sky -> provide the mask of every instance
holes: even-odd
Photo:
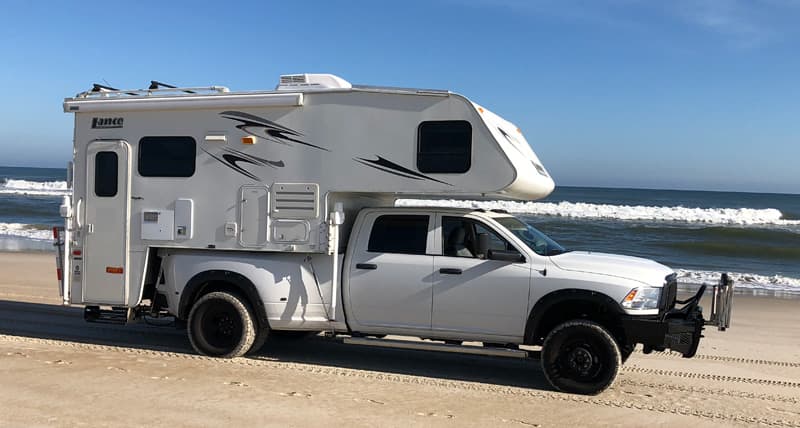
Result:
[[[255,1],[249,2],[157,1],[4,1],[0,21],[0,77],[6,97],[0,105],[0,165],[62,167],[71,158],[72,118],[62,110],[62,99],[90,88],[95,82],[121,88],[145,88],[151,79],[184,86],[226,85],[233,90],[273,89],[281,73],[334,73],[355,84],[448,89],[464,95],[518,125],[558,185],[800,193],[800,5],[800,0],[553,0]]]

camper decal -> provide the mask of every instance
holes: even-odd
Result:
[[[363,158],[354,158],[354,160],[364,165],[392,174],[407,178],[418,180],[423,180],[423,179],[436,182],[450,186],[452,184],[429,177],[390,161],[380,156],[376,156],[378,160],[371,160]]]
[[[523,157],[529,157],[523,151],[517,146],[521,144],[517,139],[510,135],[505,131],[502,128],[498,127],[498,130],[512,145]],[[532,160],[530,161],[539,174],[545,177],[549,177],[547,173],[543,166]]]
[[[124,117],[92,117],[91,128],[96,129],[102,129],[123,128]]]
[[[252,136],[264,138],[270,141],[290,146],[294,143],[303,145],[325,151],[331,151],[325,148],[300,140],[294,137],[303,137],[302,133],[283,126],[271,121],[248,113],[236,111],[226,111],[219,113],[222,117],[240,122],[241,123],[235,127]]]
[[[218,156],[213,154],[203,148],[202,150],[213,158],[219,161],[230,168],[254,180],[261,181],[260,178],[248,171],[239,164],[240,163],[250,164],[260,166],[266,166],[274,168],[284,167],[283,161],[274,161],[262,158],[233,149],[229,148],[223,148],[222,151],[225,152]]]

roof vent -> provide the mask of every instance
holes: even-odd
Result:
[[[349,89],[353,86],[349,82],[337,76],[330,74],[293,74],[289,75],[281,75],[279,83],[275,90],[284,91],[294,91],[312,89]]]

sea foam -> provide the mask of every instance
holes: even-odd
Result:
[[[728,272],[729,277],[733,280],[736,288],[741,289],[756,289],[785,292],[800,293],[800,279],[775,274],[771,276],[737,272]],[[722,272],[677,269],[679,283],[696,285],[707,284],[714,284],[718,282]]]
[[[22,195],[45,196],[61,196],[71,194],[71,189],[67,188],[67,181],[48,181],[44,182],[23,180],[19,179],[5,179],[3,183],[0,183],[0,194],[13,194]]]
[[[52,240],[52,230],[43,230],[27,224],[15,223],[0,223],[0,235],[25,238],[35,240],[45,241],[46,240]]]
[[[761,209],[743,208],[704,208],[653,206],[641,206],[598,204],[575,202],[534,202],[433,200],[401,199],[396,202],[396,206],[429,206],[467,208],[500,209],[513,213],[586,219],[601,219],[678,222],[712,224],[743,225],[767,225],[796,226],[800,225],[800,220],[785,220],[780,210],[772,208]]]

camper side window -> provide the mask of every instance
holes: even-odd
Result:
[[[95,154],[94,175],[94,190],[97,197],[113,197],[117,195],[118,183],[118,157],[117,153],[108,151],[102,151]]]
[[[195,173],[196,145],[194,138],[187,136],[151,136],[142,138],[139,143],[138,170],[140,175],[146,177],[190,177]]]
[[[466,121],[427,121],[421,123],[418,128],[417,166],[419,172],[430,173],[465,173],[471,168],[471,145],[472,131],[471,124]]]
[[[371,232],[368,245],[368,252],[387,253],[414,254],[422,255],[426,254],[426,249],[429,220],[429,216],[425,215],[382,215],[375,220]]]

